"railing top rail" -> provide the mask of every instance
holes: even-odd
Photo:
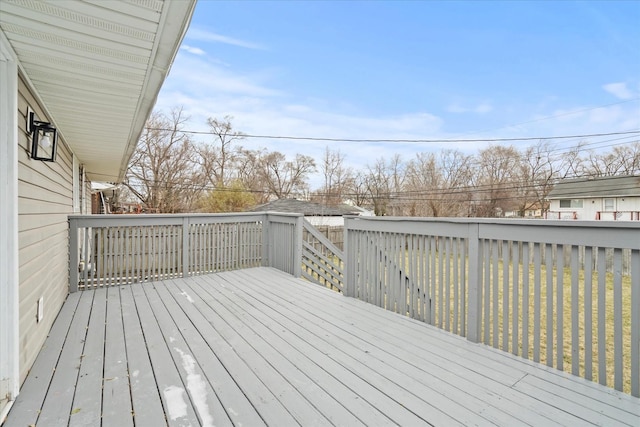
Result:
[[[349,230],[383,232],[454,237],[468,237],[469,226],[476,224],[479,228],[479,237],[485,239],[508,240],[538,243],[567,244],[586,246],[625,248],[640,250],[640,223],[636,222],[604,221],[570,221],[529,220],[456,218],[430,218],[386,217],[371,218],[355,217],[347,217],[345,224]]]
[[[464,224],[480,224],[519,225],[556,226],[582,228],[600,228],[605,227],[625,229],[640,229],[640,223],[633,221],[614,221],[592,220],[574,220],[570,221],[566,220],[524,219],[496,218],[470,218],[448,217],[398,217],[388,216],[378,217],[350,215],[345,215],[344,219],[355,220],[365,222],[377,222],[375,221],[402,223],[441,223]]]
[[[69,215],[68,220],[79,227],[102,226],[150,225],[175,225],[182,224],[186,218],[191,224],[206,223],[220,223],[264,221],[269,215],[271,219],[278,218],[287,219],[301,217],[303,214],[270,212],[245,212],[241,213],[188,213],[166,214],[134,214],[112,215]]]

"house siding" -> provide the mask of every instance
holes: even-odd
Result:
[[[613,220],[613,212],[605,212],[605,205],[604,198],[583,198],[583,208],[561,208],[559,199],[550,200],[550,212],[560,212],[560,219],[574,219],[572,216],[573,212],[577,213],[575,219],[582,220],[594,220],[598,219],[598,213],[600,213],[600,219],[607,220]],[[636,212],[640,211],[640,197],[627,196],[625,197],[610,197],[615,200],[614,205],[614,210],[618,212],[625,212],[623,219],[630,219],[629,212]],[[554,215],[552,219],[556,218]]]
[[[18,84],[18,202],[19,282],[19,352],[20,382],[23,382],[49,332],[54,320],[68,293],[68,228],[67,215],[73,212],[73,167],[72,154],[59,134],[56,162],[43,162],[30,159],[30,136],[26,130],[27,107],[31,107],[41,120],[49,120],[29,88],[23,77],[19,75]],[[43,320],[37,322],[38,299],[43,298]]]

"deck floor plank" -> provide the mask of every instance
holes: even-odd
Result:
[[[150,283],[143,284],[137,283],[131,285],[142,329],[149,352],[151,362],[167,420],[169,426],[199,425],[198,418],[191,402],[186,395],[186,387],[180,375],[169,350],[170,343],[166,342],[154,313],[144,291],[143,286],[154,286]]]
[[[268,425],[278,426],[299,425],[274,394],[253,372],[243,359],[239,358],[232,345],[225,340],[219,333],[216,326],[200,310],[190,310],[190,319],[206,341],[209,347],[215,350],[216,355],[229,373],[244,393],[264,422]],[[176,300],[180,305],[191,304],[186,298]],[[183,286],[186,287],[186,282]]]
[[[184,301],[185,297],[184,291],[177,282],[165,281],[168,286],[159,286],[155,289],[161,296],[177,325],[181,330],[191,352],[201,367],[203,372],[223,406],[227,415],[235,425],[256,426],[264,425],[264,422],[246,396],[218,358],[214,350],[209,346],[199,330],[194,326],[190,319],[190,314],[195,309],[191,303]],[[179,290],[178,296],[168,290]],[[179,304],[178,299],[184,302],[183,307]]]
[[[640,425],[640,399],[489,347],[471,342],[426,324],[342,295],[270,268],[261,267],[193,277],[83,291],[69,296],[8,417],[6,427],[33,425],[169,426],[197,425],[276,426],[322,425],[555,425]]]
[[[52,379],[48,389],[47,394],[36,424],[46,426],[67,425],[72,409],[72,404],[78,378],[87,332],[93,297],[92,292],[82,296],[67,335]]]
[[[107,327],[105,332],[104,351],[104,370],[102,401],[103,409],[102,420],[105,425],[133,426],[133,410],[130,395],[129,374],[127,364],[127,354],[125,342],[120,290],[120,286],[114,286],[107,289],[107,307],[106,311]]]
[[[254,323],[249,320],[248,316],[255,317],[251,314],[237,309],[231,304],[226,302],[223,295],[206,292],[213,287],[199,281],[190,285],[198,295],[225,318],[233,328],[240,332],[250,345],[270,363],[277,372],[311,404],[324,414],[333,425],[347,425],[351,426],[364,425],[359,419],[328,391],[319,384],[311,373],[317,367],[307,359],[300,356],[294,347],[289,347],[282,345],[275,345],[279,337],[265,326],[270,322],[269,318]]]
[[[127,354],[127,362],[131,392],[131,396],[135,427],[147,427],[166,426],[166,418],[151,362],[149,352],[142,329],[132,286],[121,287],[121,298],[125,343]]]
[[[230,316],[222,310],[218,311],[209,305],[212,301],[205,295],[204,298],[195,299],[194,304],[211,322],[216,324],[216,330],[233,348],[236,353],[246,364],[260,381],[267,386],[281,403],[290,413],[293,418],[301,425],[329,425],[328,421],[323,414],[316,409],[296,388],[283,377],[264,355],[257,351],[249,341],[252,339],[247,329],[241,330],[235,330]],[[189,287],[190,291],[193,294],[193,288]]]
[[[201,425],[211,426],[215,425],[223,427],[233,425],[209,381],[205,381],[206,376],[202,369],[193,356],[188,344],[189,332],[192,327],[186,326],[179,328],[174,321],[166,304],[171,301],[163,301],[155,288],[163,288],[167,286],[160,283],[142,287],[157,320],[165,341],[169,343],[169,351],[185,386],[185,390],[195,410]]]
[[[103,377],[106,310],[106,289],[86,290],[87,294],[93,294],[93,300],[91,306],[91,312],[84,349],[82,356],[82,362],[75,393],[69,425],[81,427],[100,424],[102,413],[102,399],[96,398],[94,390],[102,388]]]

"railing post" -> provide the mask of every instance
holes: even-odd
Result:
[[[296,218],[294,238],[296,240],[293,242],[294,246],[294,260],[293,273],[294,277],[301,277],[302,273],[302,269],[303,235],[303,224],[304,218],[302,214],[301,214]]]
[[[189,232],[190,224],[189,217],[185,215],[183,218],[182,227],[182,277],[185,278],[189,276],[189,263],[190,241],[190,230]]]
[[[468,265],[468,300],[467,333],[467,340],[474,342],[480,342],[481,332],[482,286],[482,264],[481,266],[482,252],[479,236],[479,223],[469,223],[468,242]]]
[[[355,272],[354,255],[352,245],[350,239],[349,226],[351,225],[351,221],[354,221],[353,217],[344,216],[343,243],[344,264],[343,269],[345,284],[344,295],[350,297],[355,297]]]
[[[78,224],[77,220],[73,218],[69,218],[69,275],[70,285],[69,292],[77,292],[78,290],[79,273],[78,269],[79,263]]]
[[[262,226],[262,266],[269,267],[270,265],[269,255],[270,255],[269,251],[270,243],[270,221],[269,214],[265,213],[263,217]]]

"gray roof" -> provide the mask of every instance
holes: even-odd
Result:
[[[562,181],[556,184],[554,188],[547,197],[547,199],[577,199],[607,197],[619,197],[640,196],[640,176],[614,176],[610,177],[582,178]]]
[[[252,212],[263,212],[267,211],[289,213],[301,213],[305,216],[332,216],[355,215],[361,214],[359,210],[348,205],[330,206],[326,206],[318,203],[293,199],[279,199],[256,207],[249,210]]]

